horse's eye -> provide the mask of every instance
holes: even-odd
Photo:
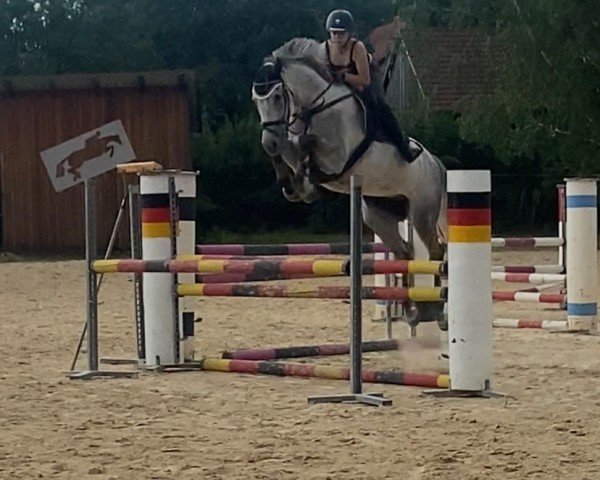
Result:
[[[275,94],[274,99],[276,100],[274,101],[280,102],[282,98],[283,97],[279,94]]]

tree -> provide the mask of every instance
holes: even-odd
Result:
[[[506,162],[521,166],[525,163],[555,178],[562,175],[588,174],[600,171],[597,158],[600,148],[600,38],[598,34],[599,3],[592,0],[582,0],[575,2],[524,0],[424,0],[417,2],[397,2],[398,11],[406,16],[416,27],[439,26],[450,28],[477,28],[487,33],[491,41],[503,46],[504,52],[503,62],[498,65],[497,87],[492,97],[475,99],[461,106],[459,123],[462,135],[468,140],[491,145],[496,153]]]

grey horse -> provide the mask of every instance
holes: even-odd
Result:
[[[375,138],[369,134],[365,112],[359,97],[345,85],[335,84],[323,60],[322,44],[310,39],[300,38],[286,43],[265,60],[254,79],[252,96],[260,116],[262,129],[261,142],[266,152],[273,160],[279,183],[285,182],[284,195],[291,201],[315,201],[320,188],[346,194],[350,191],[349,178],[354,173],[361,177],[363,189],[363,214],[365,222],[400,259],[413,259],[412,247],[398,233],[398,222],[408,217],[428,250],[430,259],[439,260],[443,259],[446,234],[446,205],[445,168],[438,159],[412,138],[411,141],[421,152],[416,160],[408,164],[390,143]],[[441,304],[419,304],[417,321],[442,321]],[[288,169],[282,167],[284,162]]]

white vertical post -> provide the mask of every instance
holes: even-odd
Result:
[[[169,273],[143,273],[143,284],[146,366],[154,366],[180,363],[189,352],[189,343],[184,337],[183,319],[187,306],[173,295],[173,275]],[[178,202],[179,217],[187,217],[185,202],[195,198],[195,172],[162,171],[154,173],[143,174],[140,179],[140,188],[142,207],[142,255],[144,260],[163,260],[171,258],[171,241],[169,199],[169,178],[174,178],[176,192],[180,198]],[[176,230],[178,233],[177,254],[193,254],[195,249],[191,226],[176,219]],[[179,302],[179,317],[176,322],[173,317],[175,302]],[[194,275],[190,274],[192,284]]]
[[[568,329],[574,331],[588,331],[595,327],[597,315],[597,185],[596,179],[584,178],[567,178],[566,184],[567,221],[566,226],[566,256],[568,260],[567,277],[567,301]]]
[[[557,185],[558,203],[558,238],[566,242],[565,238],[566,224],[566,188],[564,184]],[[563,245],[559,246],[558,253],[558,264],[562,266],[564,270],[560,273],[566,273],[566,256],[565,254],[566,246],[563,242]]]
[[[448,196],[448,277],[449,367],[451,391],[484,392],[489,390],[493,368],[492,357],[493,314],[491,273],[491,179],[490,172],[486,170],[457,170],[448,172],[447,182]]]

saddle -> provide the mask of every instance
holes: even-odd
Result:
[[[388,129],[385,124],[385,120],[373,104],[376,102],[366,101],[362,93],[354,89],[351,89],[352,96],[358,103],[361,107],[364,125],[364,129],[366,133],[364,138],[351,154],[344,167],[341,172],[334,174],[326,174],[320,170],[310,154],[308,161],[309,169],[309,179],[314,182],[323,183],[334,181],[340,178],[358,162],[374,141],[386,143],[397,147],[388,133]],[[409,137],[409,148],[414,151],[416,156],[422,152],[424,148],[420,143]]]

